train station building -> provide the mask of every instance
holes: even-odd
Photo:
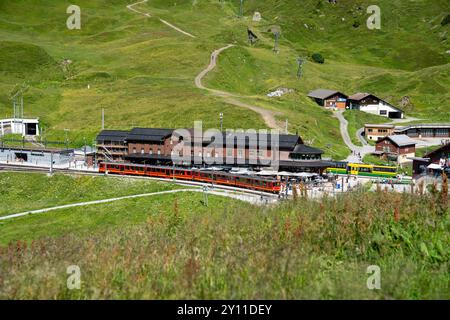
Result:
[[[103,130],[97,137],[97,158],[99,162],[126,162],[140,164],[151,164],[193,166],[203,166],[210,165],[214,166],[245,167],[259,168],[271,166],[275,160],[281,169],[288,168],[299,171],[322,172],[329,164],[322,161],[322,150],[305,145],[301,137],[297,135],[283,134],[275,135],[268,133],[257,133],[253,136],[247,132],[232,131],[220,132],[212,136],[201,134],[200,140],[196,139],[194,129],[180,129],[186,134],[180,134],[180,130],[157,128],[135,128],[129,131],[111,130]]]

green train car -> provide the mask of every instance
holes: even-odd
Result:
[[[372,177],[389,178],[397,178],[397,168],[392,166],[383,166],[363,164],[358,164],[343,162],[334,162],[333,165],[326,170],[327,173],[340,174],[351,175]]]

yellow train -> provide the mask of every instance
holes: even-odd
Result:
[[[333,162],[332,166],[326,169],[327,173],[340,174],[352,175],[361,176],[375,177],[390,178],[397,178],[397,168],[393,166],[382,166],[366,164],[359,164],[344,162]]]

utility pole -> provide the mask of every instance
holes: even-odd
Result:
[[[303,69],[304,59],[302,57],[298,57],[297,60],[298,67],[297,76],[300,79],[302,77],[303,73]]]
[[[64,129],[65,133],[65,138],[66,150],[68,150],[68,133],[69,129]]]
[[[220,113],[220,130],[222,133],[223,129],[223,113]]]
[[[20,106],[20,116],[22,120],[24,118],[24,114],[23,99],[23,95],[21,95]]]
[[[278,43],[280,35],[280,32],[278,31],[277,30],[274,34],[275,38],[274,47],[273,51],[277,53],[279,52]]]
[[[204,200],[204,204],[207,208],[208,206],[208,186],[203,186]]]
[[[241,18],[243,15],[243,4],[244,0],[240,0],[240,13],[239,14]]]
[[[85,137],[83,138],[84,142],[84,163],[87,168],[87,162],[86,147],[86,139]]]
[[[50,158],[50,169],[49,174],[52,175],[53,173],[53,151],[51,151]]]
[[[105,128],[105,124],[104,126],[105,122],[104,109],[103,107],[102,110],[102,130],[106,129]]]
[[[93,141],[94,154],[94,158],[93,161],[94,169],[97,168],[98,164],[97,163],[97,146],[95,138]]]

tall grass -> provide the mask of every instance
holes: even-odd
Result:
[[[237,204],[220,207],[212,214],[180,213],[178,201],[174,201],[171,213],[151,215],[142,225],[118,228],[82,237],[70,234],[60,238],[41,239],[30,242],[15,242],[0,249],[0,298],[100,299],[174,299],[178,298],[209,299],[400,299],[448,299],[449,277],[449,219],[448,196],[441,192],[422,196],[392,193],[381,190],[375,193],[357,193],[315,201],[301,197],[273,208],[244,209]],[[81,290],[69,290],[66,286],[66,267],[77,264],[81,269]],[[381,290],[369,290],[366,286],[368,265],[378,265],[381,269]]]

